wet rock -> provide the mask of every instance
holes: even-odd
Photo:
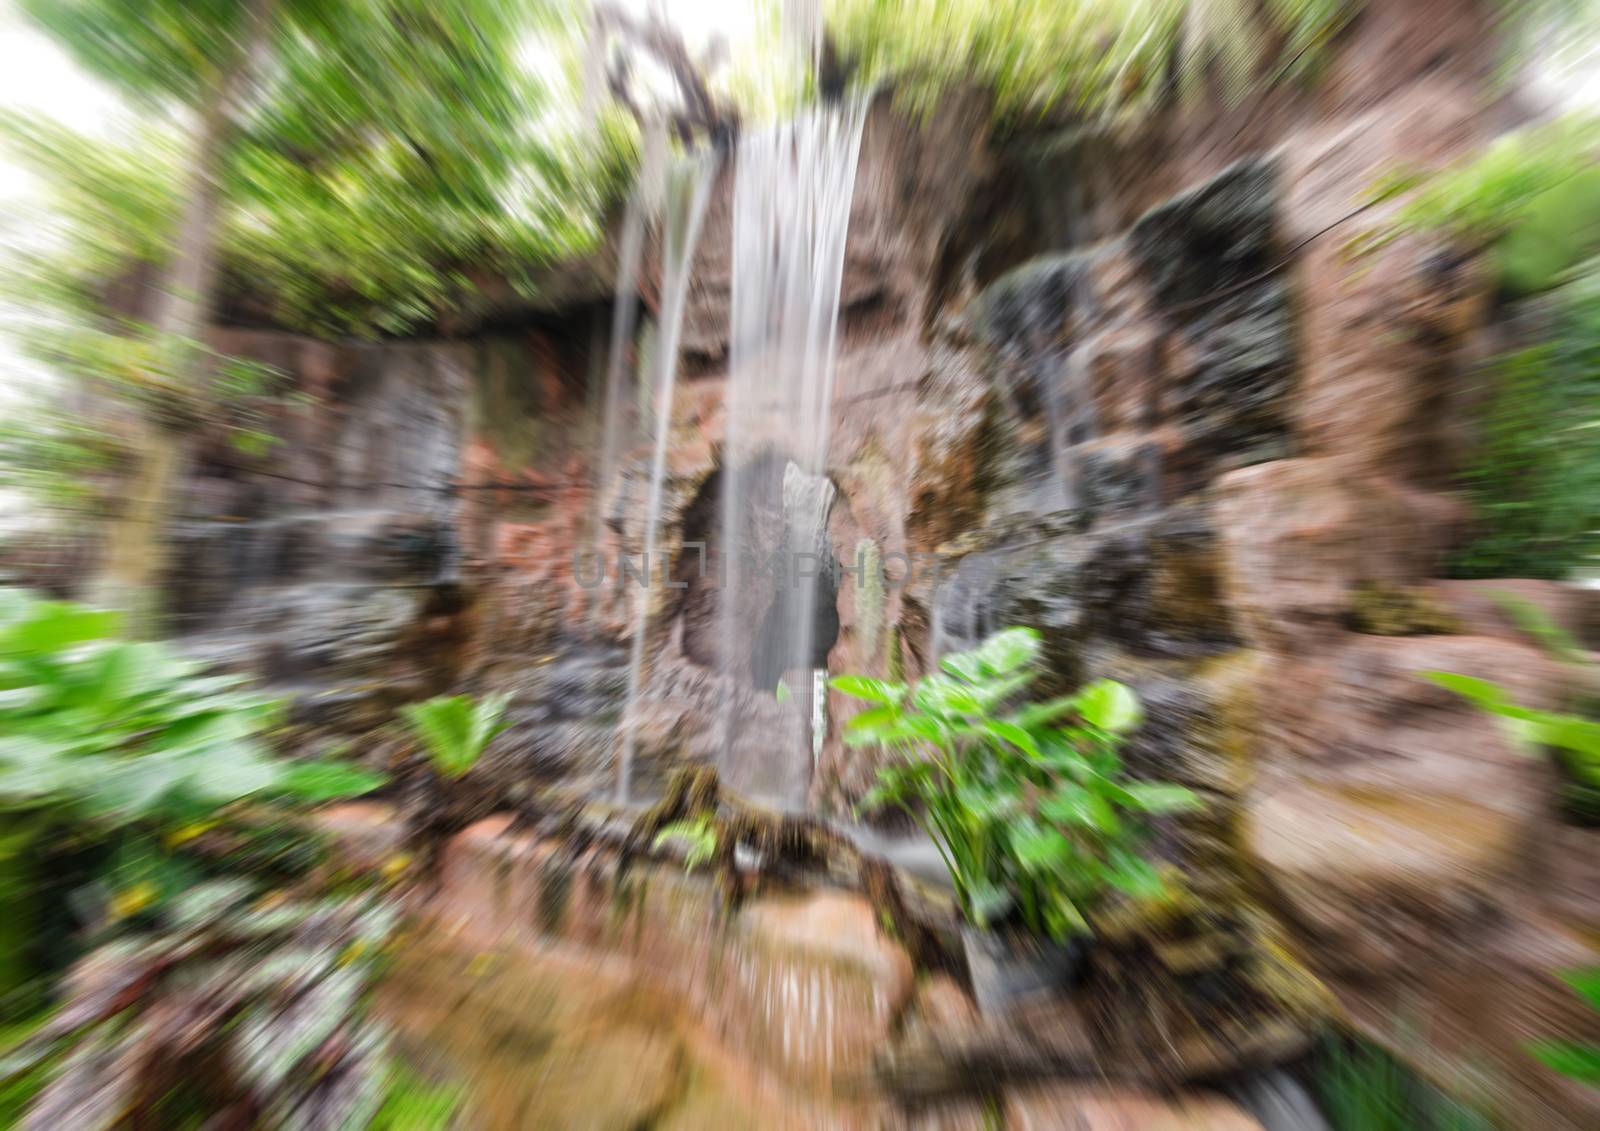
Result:
[[[1260,1131],[1260,1124],[1232,1102],[1219,1096],[1196,1095],[1167,1098],[1112,1088],[1073,1085],[1049,1087],[1009,1094],[1005,1104],[1006,1126],[1014,1131]]]
[[[575,856],[558,845],[513,830],[509,817],[482,820],[450,840],[441,856],[440,882],[432,911],[438,923],[464,931],[479,946],[552,937],[627,961],[636,972],[683,996],[707,1025],[789,1080],[815,1087],[865,1075],[873,1057],[887,1042],[914,989],[911,959],[884,934],[875,909],[862,897],[835,892],[757,899],[727,920],[712,882],[676,869],[639,863],[620,878],[613,855],[602,850]]]
[[[1181,364],[1173,379],[1173,417],[1190,448],[1235,466],[1289,455],[1295,349],[1289,287],[1274,269],[1277,252],[1277,168],[1269,159],[1255,159],[1234,164],[1217,177],[1149,211],[1130,229],[1129,251],[1149,282],[1157,309],[1177,335]]]

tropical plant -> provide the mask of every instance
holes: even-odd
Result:
[[[503,692],[477,700],[465,695],[443,696],[403,707],[402,712],[416,735],[424,743],[434,767],[439,774],[448,778],[460,777],[473,766],[489,743],[510,724],[502,719],[510,696]]]
[[[1360,1040],[1336,1040],[1329,1043],[1317,1059],[1316,1083],[1322,1108],[1333,1131],[1491,1131],[1495,1124],[1472,1103],[1437,1089],[1408,1070],[1403,1063],[1383,1049]]]
[[[1548,1067],[1566,1076],[1591,1086],[1600,1086],[1600,1045],[1571,1041],[1546,1039],[1532,1042],[1527,1047],[1531,1054]],[[1562,972],[1560,977],[1593,1009],[1600,1012],[1600,966]]]
[[[1036,631],[1016,627],[996,634],[971,651],[944,656],[940,671],[924,677],[913,687],[853,675],[830,681],[838,691],[876,704],[847,722],[843,740],[853,745],[883,745],[897,760],[879,770],[878,784],[863,801],[863,807],[898,806],[910,812],[934,839],[952,879],[963,916],[978,927],[1016,925],[1030,933],[1058,938],[1089,930],[1088,915],[1112,889],[1136,898],[1160,896],[1164,877],[1138,850],[1147,816],[1194,809],[1197,795],[1179,785],[1129,780],[1123,770],[1118,745],[1143,719],[1133,690],[1115,681],[1099,680],[1066,697],[1011,706],[1035,678],[1040,644]]]
[[[243,804],[281,799],[324,800],[364,793],[382,784],[382,776],[336,761],[289,762],[273,755],[265,741],[281,712],[276,702],[257,693],[239,676],[208,676],[165,644],[118,639],[119,615],[0,588],[0,900],[11,961],[39,940],[40,922],[70,905],[79,925],[146,915],[202,878],[252,867],[293,871],[303,854],[305,833],[285,833],[264,807]],[[7,972],[1,990],[13,990],[27,972],[27,964]]]
[[[288,1128],[366,1127],[392,1092],[386,1033],[369,1015],[365,1005],[397,917],[379,894],[338,898],[256,900],[253,886],[238,879],[202,884],[167,906],[151,928],[108,941],[78,964],[67,981],[65,999],[44,1025],[0,1061],[0,1086],[43,1081],[21,1125],[25,1129],[67,1127],[88,1131],[117,1127],[264,1126]]]
[[[662,828],[655,838],[652,846],[658,851],[670,844],[681,844],[684,854],[683,864],[686,870],[691,871],[714,858],[718,844],[718,833],[709,815],[703,814],[693,819],[677,821]]]

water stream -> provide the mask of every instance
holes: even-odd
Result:
[[[655,394],[654,442],[643,538],[645,584],[633,590],[634,600],[627,703],[632,704],[639,696],[652,593],[656,574],[656,545],[662,510],[673,397],[678,365],[678,347],[692,263],[718,162],[716,154],[697,155],[674,165],[667,175],[661,230],[661,292],[657,334],[652,353],[652,389]],[[631,729],[624,729],[617,778],[617,798],[622,804],[629,801],[635,738]]]
[[[803,805],[809,777],[816,698],[822,694],[813,647],[819,572],[825,567],[826,528],[834,491],[826,477],[844,254],[867,101],[857,100],[810,110],[790,122],[742,137],[739,144],[733,201],[730,357],[723,458],[722,545],[728,549],[719,608],[719,652],[723,675],[730,680],[751,680],[751,627],[739,617],[737,594],[756,568],[776,570],[779,592],[756,647],[770,660],[759,669],[783,673],[774,694],[799,694],[789,733],[774,743],[738,743],[741,720],[731,699],[722,716],[723,773],[732,782],[778,805]],[[775,451],[784,457],[782,561],[752,561],[749,521],[753,466],[762,454]]]

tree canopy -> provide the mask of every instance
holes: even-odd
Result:
[[[530,38],[562,34],[543,7],[526,0],[354,0],[342,4],[284,3],[276,10],[267,56],[221,164],[220,248],[226,280],[268,304],[273,321],[317,333],[399,332],[425,323],[467,285],[467,272],[494,272],[524,285],[540,265],[589,249],[599,237],[599,215],[628,167],[632,138],[615,120],[601,120],[598,138],[579,139],[550,112],[571,97],[568,73],[538,75],[522,58]],[[224,65],[244,4],[29,0],[30,11],[93,71],[129,92],[147,112],[146,125],[121,145],[91,140],[48,120],[11,118],[5,129],[20,157],[50,183],[67,239],[66,255],[54,257],[55,292],[92,302],[112,279],[139,264],[159,266],[168,255],[183,195],[184,113],[198,93],[194,77],[203,67]]]

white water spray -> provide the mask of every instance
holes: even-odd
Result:
[[[720,657],[726,679],[749,681],[751,625],[739,623],[737,596],[748,568],[749,466],[761,452],[777,450],[793,465],[785,470],[785,533],[778,610],[760,647],[776,657],[790,689],[804,693],[795,705],[792,733],[779,743],[738,744],[737,697],[729,696],[723,712],[723,772],[734,784],[783,804],[803,804],[811,760],[810,728],[820,693],[813,654],[816,581],[795,570],[794,553],[824,550],[832,486],[826,479],[840,297],[846,240],[867,103],[859,101],[811,110],[789,123],[740,139],[733,204],[730,356],[723,463],[722,540],[726,561],[719,611]]]
[[[668,174],[661,227],[661,295],[656,337],[652,352],[652,389],[655,393],[654,444],[644,530],[644,584],[635,590],[627,704],[634,705],[639,695],[652,592],[656,571],[656,543],[663,501],[667,451],[678,362],[679,341],[694,255],[718,163],[714,153],[687,159],[673,167]],[[625,726],[617,775],[617,799],[621,804],[629,801],[635,743],[632,728]]]

